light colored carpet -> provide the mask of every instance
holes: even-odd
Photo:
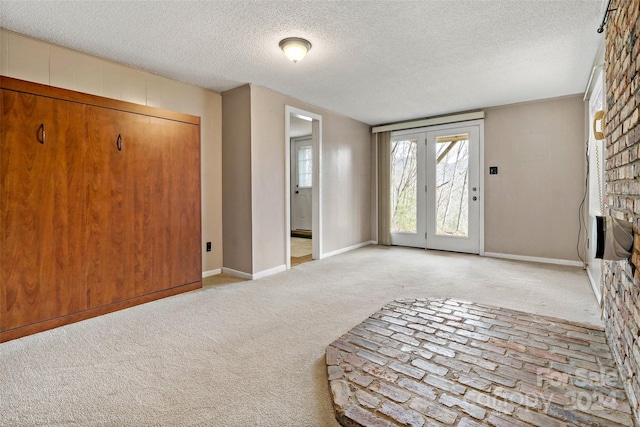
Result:
[[[412,249],[371,247],[314,262],[265,279],[213,286],[6,343],[0,345],[0,426],[335,426],[323,357],[327,345],[391,300],[404,297],[447,296],[601,325],[599,311],[583,269],[533,264]]]
[[[291,257],[301,257],[312,254],[312,239],[301,238],[295,237],[291,237]]]

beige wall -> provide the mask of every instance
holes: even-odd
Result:
[[[372,240],[371,229],[371,208],[372,204],[371,193],[371,134],[369,126],[344,117],[326,113],[322,115],[325,122],[323,138],[323,252],[327,253]]]
[[[229,216],[246,215],[244,204],[240,203],[235,207],[227,206],[227,193],[234,194],[245,189],[244,181],[227,181],[227,173],[223,174],[225,215],[224,224],[225,267],[253,274],[284,266],[286,262],[286,239],[289,233],[286,229],[285,188],[285,104],[323,116],[322,156],[323,160],[322,176],[323,220],[323,254],[371,241],[371,156],[370,129],[367,125],[309,105],[264,88],[250,85],[250,99],[248,102],[245,94],[242,102],[233,99],[240,96],[235,90],[223,93],[223,130],[230,126],[246,126],[247,119],[240,106],[250,102],[251,155],[250,175],[252,187],[246,192],[251,194],[251,235],[240,235],[239,226],[227,224],[227,211]],[[227,245],[232,244],[231,239],[240,237],[249,242],[253,259],[251,268],[237,268],[230,264],[238,258],[239,253],[232,258],[227,258]],[[226,148],[227,144],[236,143],[228,140],[226,129],[223,136],[225,165],[228,160]],[[227,97],[237,105],[238,111],[233,114],[227,110]]]
[[[576,249],[578,229],[578,210],[584,189],[585,171],[585,147],[586,141],[584,104],[581,95],[572,96],[485,109],[485,252],[569,260],[578,260]],[[488,175],[489,166],[499,166],[499,175]]]
[[[0,74],[6,76],[144,105],[192,114],[201,117],[202,223],[202,242],[212,241],[212,252],[206,252],[203,246],[203,272],[222,268],[222,175],[221,171],[222,151],[221,117],[222,111],[222,99],[220,94],[133,68],[0,29]]]
[[[223,196],[222,201],[223,211],[224,267],[249,274],[253,274],[252,241],[252,180],[251,143],[251,93],[249,84],[223,93],[222,98],[222,138],[223,142],[222,153],[224,160],[222,167]]]
[[[253,242],[254,272],[260,272],[286,264],[285,251],[286,238],[285,223],[285,134],[284,97],[272,91],[251,85],[251,118],[252,141],[251,152],[252,166],[253,226],[254,233]]]
[[[371,241],[370,226],[371,222],[370,163],[371,156],[370,129],[368,125],[301,102],[270,90],[251,85],[253,195],[254,271],[259,272],[286,264],[285,249],[285,239],[289,232],[285,228],[286,215],[285,206],[285,104],[322,116],[322,228],[323,254]]]

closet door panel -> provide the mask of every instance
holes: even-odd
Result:
[[[164,119],[152,118],[150,122],[151,134],[156,142],[156,148],[162,158],[156,160],[159,165],[154,185],[154,192],[157,197],[156,208],[159,213],[158,225],[160,229],[158,258],[155,264],[155,282],[164,289],[194,282],[201,280],[201,251],[200,174],[200,159],[199,130],[198,126]]]
[[[134,200],[134,245],[132,254],[133,258],[133,284],[136,294],[142,295],[161,289],[153,279],[155,265],[159,262],[158,247],[158,237],[162,231],[160,221],[161,215],[154,187],[155,180],[164,175],[159,161],[161,155],[155,146],[156,141],[149,136],[148,118],[144,117],[144,124],[141,117],[137,128],[138,136],[134,144],[129,144],[126,155],[131,157],[133,184],[132,188]]]
[[[83,191],[85,182],[84,177],[85,148],[83,127],[84,119],[84,108],[80,104],[56,100],[53,105],[53,124],[47,127],[45,145],[52,144],[50,148],[54,152],[46,166],[43,184],[47,187],[42,198],[45,205],[52,204],[51,216],[46,215],[46,231],[42,234],[53,238],[45,240],[47,248],[47,259],[52,260],[43,272],[41,278],[44,283],[55,284],[55,301],[54,305],[57,309],[47,314],[46,319],[83,310],[87,308],[86,289],[83,272],[84,262],[84,242],[86,206]]]
[[[164,119],[152,118],[150,122],[150,139],[153,143],[154,153],[156,152],[154,174],[152,181],[152,191],[155,195],[153,208],[157,214],[154,224],[156,235],[156,246],[153,267],[153,280],[158,290],[172,288],[175,267],[172,255],[173,237],[172,233],[173,201],[171,182],[173,178],[171,175],[173,162],[171,156],[171,148],[166,139],[168,130]]]
[[[202,280],[202,266],[201,211],[200,131],[199,127],[189,124],[179,123],[176,130],[179,135],[179,147],[173,146],[176,151],[176,158],[180,158],[182,163],[180,187],[174,186],[174,190],[181,199],[179,203],[180,209],[180,235],[179,242],[181,254],[180,269],[181,273],[177,280],[179,284],[196,282]]]
[[[87,308],[82,268],[84,220],[83,176],[83,107],[78,104],[2,89],[2,126],[0,130],[0,264],[0,330],[6,330],[77,312]]]
[[[144,116],[92,106],[85,106],[87,148],[86,163],[86,175],[87,223],[86,246],[87,265],[86,272],[88,307],[92,308],[131,298],[138,294],[133,283],[135,264],[134,250],[135,228],[133,156],[129,152],[139,139],[141,131],[137,126],[144,126],[148,119]]]

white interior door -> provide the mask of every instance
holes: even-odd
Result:
[[[291,168],[292,174],[291,181],[294,185],[292,187],[292,217],[291,222],[293,230],[312,230],[312,196],[313,174],[312,138],[293,140],[291,154]]]
[[[425,132],[419,133],[399,133],[392,135],[391,142],[391,239],[392,245],[426,248],[425,219]]]
[[[434,127],[426,133],[426,163],[427,201],[426,229],[427,233],[427,248],[459,252],[480,253],[480,155],[480,125],[470,125],[462,126],[458,124]]]

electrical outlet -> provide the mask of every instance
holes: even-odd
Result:
[[[207,242],[206,245],[206,251],[209,252],[212,250],[212,244],[211,242]]]

